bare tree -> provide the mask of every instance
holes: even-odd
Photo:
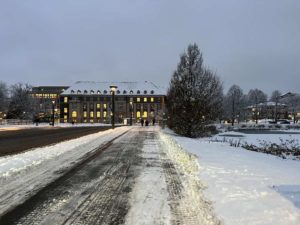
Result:
[[[236,118],[238,117],[238,121],[242,110],[243,104],[243,90],[237,85],[232,85],[228,91],[225,97],[224,106],[224,111],[225,109],[227,113],[226,113],[229,118],[231,118],[232,125],[233,127]]]
[[[0,112],[5,112],[7,111],[8,101],[8,89],[6,83],[5,83],[1,81],[0,82]]]
[[[222,112],[223,90],[221,81],[217,76],[208,69],[204,67],[202,54],[196,44],[192,45],[189,45],[186,52],[182,54],[178,66],[171,79],[167,97],[167,105],[169,116],[168,125],[177,133],[185,136],[194,137],[203,135],[205,132],[206,125],[220,116]]]
[[[258,109],[258,105],[259,103],[263,103],[267,101],[267,94],[266,94],[262,91],[258,89],[251,89],[248,93],[247,97],[247,101],[248,105],[250,105],[254,106],[255,111],[254,112],[254,117],[257,125],[258,121],[259,112]]]
[[[274,118],[275,122],[277,122],[278,116],[278,104],[280,100],[282,93],[278,90],[276,90],[272,92],[270,99],[270,101],[275,102],[275,107]]]
[[[30,95],[31,87],[30,85],[21,83],[17,83],[19,84],[12,85],[10,88],[10,94],[11,98],[8,109],[7,118],[10,119],[32,119],[33,116],[32,99]]]

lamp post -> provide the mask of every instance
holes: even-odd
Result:
[[[112,95],[112,116],[111,120],[112,128],[113,130],[115,126],[115,92],[117,88],[117,86],[113,85],[110,86],[110,87]]]
[[[131,96],[130,101],[130,126],[132,126],[132,121],[133,107],[133,99]]]
[[[55,111],[55,100],[52,100],[52,126],[54,126],[55,116],[54,117]]]

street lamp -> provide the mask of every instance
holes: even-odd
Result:
[[[112,116],[111,121],[112,125],[112,129],[114,129],[115,125],[115,92],[117,88],[117,86],[113,85],[110,86],[110,87],[112,95]]]
[[[54,118],[55,110],[55,100],[52,100],[52,126],[54,126],[55,116]]]
[[[132,126],[132,121],[133,107],[133,99],[131,96],[130,101],[130,126]]]

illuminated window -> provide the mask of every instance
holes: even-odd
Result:
[[[154,98],[152,96],[151,98],[151,102],[154,102]]]
[[[92,119],[91,118],[90,123],[93,123],[95,121]]]
[[[94,112],[92,110],[90,113],[90,117],[94,117]]]
[[[96,105],[97,110],[98,109],[100,109],[100,104],[98,102]]]
[[[85,110],[83,113],[83,117],[86,118],[87,116],[87,112]]]
[[[64,108],[64,113],[68,113],[68,108]]]
[[[138,96],[137,98],[137,102],[140,102],[140,98]]]
[[[67,103],[68,101],[68,97],[64,97],[64,103]]]
[[[72,113],[72,118],[76,118],[77,117],[77,113],[78,112],[74,111]]]
[[[68,122],[65,118],[64,121],[64,123],[67,123]]]
[[[107,112],[105,110],[103,113],[103,117],[106,118],[107,114]]]
[[[145,96],[144,101],[145,102],[147,102],[147,98]]]
[[[105,102],[103,105],[104,110],[105,109],[107,109],[107,104]]]
[[[101,116],[101,115],[100,111],[97,111],[97,118],[100,118]]]
[[[146,111],[143,112],[143,117],[146,118],[147,118],[148,114],[148,112]]]
[[[64,115],[64,119],[67,119],[69,117],[66,115]]]
[[[137,118],[140,118],[141,116],[141,115],[140,111],[137,111]]]

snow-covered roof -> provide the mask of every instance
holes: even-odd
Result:
[[[78,81],[73,85],[71,86],[60,95],[70,95],[75,94],[73,95],[83,94],[81,95],[88,94],[94,94],[109,95],[110,93],[110,86],[115,85],[113,86],[117,86],[116,95],[166,95],[166,91],[162,88],[148,81],[142,82],[104,82],[84,81]]]
[[[269,106],[270,107],[274,107],[276,106],[276,102],[268,101],[269,102],[265,102],[257,104],[258,107],[265,107]],[[245,107],[249,109],[251,108],[255,108],[257,106],[255,105],[252,105]],[[282,107],[286,106],[286,104],[278,103],[277,104],[278,107],[282,106]]]

